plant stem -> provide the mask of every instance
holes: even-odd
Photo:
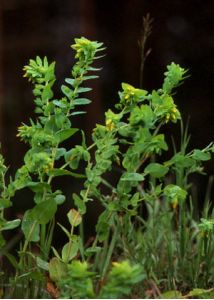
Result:
[[[108,252],[106,258],[104,266],[102,272],[101,276],[101,280],[103,280],[106,274],[107,270],[109,266],[113,251],[115,247],[116,242],[118,233],[118,229],[117,226],[115,226],[112,239],[110,244]]]
[[[41,230],[40,243],[42,254],[42,255],[46,254],[44,253],[45,249],[45,245],[46,233],[46,224],[42,224],[41,226]]]
[[[109,182],[102,178],[102,183],[107,187],[113,192],[115,192],[115,189]]]
[[[44,238],[44,242],[45,243],[41,244],[42,254],[45,261],[48,259],[51,247],[53,237],[53,233],[55,225],[55,217],[50,221],[48,229],[48,233],[44,235],[45,240]],[[41,226],[45,226],[47,225],[43,225]]]
[[[151,49],[148,49],[148,51],[145,51],[145,48],[147,40],[151,33],[152,27],[152,25],[153,19],[149,17],[151,16],[148,13],[143,19],[143,26],[140,40],[139,42],[141,59],[140,68],[140,88],[142,88],[143,82],[143,74],[145,61],[147,57],[151,51]]]
[[[34,221],[34,222],[28,235],[26,239],[23,247],[23,251],[21,252],[26,252],[29,242],[29,241],[34,230],[36,225],[37,225],[37,221]]]
[[[185,213],[184,204],[182,204],[184,203],[180,204],[180,213],[179,211],[180,216],[179,220],[180,232],[180,255],[181,263],[182,265],[184,260],[185,254],[186,242],[185,225]]]
[[[80,253],[83,261],[85,261],[84,250],[84,219],[82,215],[82,221],[79,226],[80,243]]]

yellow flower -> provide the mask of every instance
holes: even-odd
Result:
[[[109,131],[111,131],[115,128],[115,124],[113,123],[112,119],[107,119],[106,122],[106,126]]]

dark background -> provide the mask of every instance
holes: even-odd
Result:
[[[0,132],[2,144],[2,150],[10,167],[12,173],[22,164],[23,154],[28,148],[16,138],[17,128],[22,122],[28,122],[29,117],[34,117],[31,85],[22,77],[23,73],[22,69],[29,59],[39,55],[47,55],[49,59],[57,61],[57,68],[58,86],[63,83],[63,78],[68,75],[73,63],[73,53],[70,47],[74,38],[82,36],[103,42],[107,48],[105,57],[98,64],[104,68],[100,73],[100,79],[93,82],[93,92],[89,95],[93,102],[88,108],[87,116],[79,117],[79,121],[75,121],[77,126],[80,126],[89,133],[98,121],[102,123],[105,109],[113,107],[117,100],[117,93],[123,81],[139,87],[139,76],[140,54],[138,44],[142,27],[142,17],[149,13],[154,18],[153,31],[148,43],[152,51],[146,62],[144,77],[144,88],[150,90],[159,88],[163,80],[163,74],[167,64],[173,61],[188,69],[191,76],[186,81],[178,90],[174,99],[183,115],[184,121],[190,116],[191,147],[202,148],[213,140],[213,120],[214,102],[213,96],[214,74],[214,1],[194,0],[179,1],[165,0],[116,0],[112,1],[96,0],[0,0]],[[179,127],[174,125],[166,129],[179,138]],[[209,175],[214,173],[214,162],[209,162],[206,166],[206,170]],[[202,184],[200,195],[202,200],[205,189],[207,179],[199,179]]]

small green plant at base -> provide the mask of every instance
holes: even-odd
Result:
[[[128,296],[130,293],[133,285],[141,281],[142,281],[143,277],[140,265],[136,265],[132,266],[126,261],[113,263],[112,268],[107,277],[105,281],[100,288],[96,296],[93,286],[94,286],[93,281],[96,281],[96,274],[88,270],[88,266],[86,262],[74,261],[68,266],[67,273],[60,277],[59,282],[59,286],[61,286],[62,294],[60,295],[64,298],[78,298],[82,299],[87,298],[96,298],[107,299],[105,298],[113,299],[120,298],[123,296]]]
[[[9,284],[10,289],[9,296],[13,298],[20,294],[21,289],[25,291],[24,297],[40,297],[47,296],[46,285],[48,277],[61,298],[118,298],[131,295],[136,288],[140,291],[139,299],[149,294],[147,287],[152,281],[159,295],[177,297],[209,292],[214,283],[214,270],[213,213],[208,199],[202,214],[196,217],[191,194],[189,175],[193,173],[203,174],[203,162],[210,160],[214,149],[213,142],[204,148],[187,151],[189,139],[187,131],[183,125],[180,112],[174,101],[174,91],[186,78],[187,70],[174,63],[168,65],[161,88],[150,92],[123,82],[115,110],[106,110],[104,124],[97,124],[92,133],[93,144],[88,145],[83,131],[72,126],[73,118],[86,112],[77,108],[92,102],[83,95],[92,89],[82,84],[99,76],[90,74],[100,70],[91,66],[94,60],[100,57],[98,53],[104,50],[102,43],[91,41],[85,38],[78,38],[72,48],[75,52],[76,62],[71,71],[71,75],[61,87],[62,97],[55,100],[53,89],[55,81],[55,63],[49,63],[47,58],[37,57],[24,67],[25,75],[33,85],[36,120],[30,120],[29,125],[23,124],[18,128],[18,137],[28,145],[29,149],[24,157],[24,163],[17,171],[14,178],[9,181],[5,178],[7,170],[2,156],[0,156],[1,220],[1,231],[13,229],[20,226],[24,236],[16,256],[11,255],[5,247],[1,250],[15,269],[11,281],[3,280],[3,285]],[[82,189],[77,193],[72,193],[73,207],[66,213],[70,229],[58,224],[68,240],[61,249],[53,248],[53,238],[55,225],[55,216],[59,206],[67,199],[62,191],[54,188],[53,179],[59,176],[70,176],[82,181]],[[25,188],[30,189],[33,193],[34,207],[25,211],[23,218],[7,221],[4,214],[5,209],[12,205],[11,200],[16,192]],[[104,208],[96,223],[96,234],[91,243],[85,243],[83,221],[87,216],[88,201],[99,201]],[[163,129],[168,123],[181,123],[181,145],[174,145],[174,155],[164,162],[161,154],[169,149]],[[81,134],[82,142],[68,150],[63,143],[75,134]],[[81,174],[78,170],[81,163],[86,166]],[[39,249],[37,255],[31,250],[35,246]],[[1,235],[1,247],[5,243]]]

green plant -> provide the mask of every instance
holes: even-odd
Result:
[[[96,273],[92,272],[88,270],[88,264],[85,262],[76,261],[72,261],[68,266],[67,272],[59,279],[58,277],[57,279],[61,288],[62,292],[61,296],[64,298],[99,298],[104,299],[108,298],[112,299],[119,298],[125,295],[129,295],[131,291],[133,285],[137,283],[143,279],[142,271],[140,265],[136,265],[132,266],[126,261],[113,263],[113,266],[106,279],[95,293],[93,286],[94,286],[93,281],[96,282]]]
[[[84,38],[79,38],[72,47],[75,51],[76,62],[71,71],[71,78],[67,78],[61,88],[62,98],[55,99],[53,89],[55,81],[55,63],[50,64],[46,58],[37,57],[24,67],[25,75],[33,85],[37,118],[28,125],[24,124],[20,126],[18,136],[30,147],[24,157],[24,165],[17,170],[15,177],[6,184],[5,176],[7,170],[0,156],[1,220],[1,231],[17,227],[20,223],[24,237],[17,256],[12,256],[4,247],[2,251],[14,267],[14,273],[9,281],[10,297],[16,297],[24,287],[26,297],[41,297],[46,296],[47,275],[57,295],[64,298],[118,298],[124,296],[129,296],[137,290],[139,298],[147,296],[150,285],[154,286],[159,295],[173,292],[176,297],[199,288],[204,291],[209,291],[214,282],[213,274],[214,264],[212,257],[214,252],[213,233],[213,212],[210,206],[209,195],[206,200],[203,213],[196,218],[191,193],[190,174],[203,171],[203,162],[209,160],[214,150],[212,143],[205,148],[187,151],[189,139],[187,129],[184,129],[180,113],[174,101],[174,89],[182,83],[186,76],[186,70],[174,63],[167,66],[162,87],[151,92],[123,83],[119,96],[119,101],[115,106],[115,111],[109,109],[105,114],[105,125],[97,124],[92,134],[93,143],[88,145],[83,131],[81,131],[82,143],[67,150],[63,143],[81,130],[71,127],[74,116],[86,113],[77,109],[79,105],[90,104],[90,99],[82,97],[82,93],[92,90],[82,85],[86,81],[98,77],[89,73],[100,70],[91,66],[100,51],[104,50],[102,43],[94,42]],[[55,189],[53,179],[59,176],[72,176],[82,181],[82,191],[72,194],[74,207],[67,212],[70,229],[58,224],[68,239],[62,249],[53,248],[53,236],[55,225],[55,215],[59,206],[66,200],[62,190]],[[34,207],[25,211],[22,220],[5,221],[4,209],[12,205],[11,199],[16,192],[28,187],[34,194]],[[96,223],[96,235],[91,243],[85,242],[83,221],[87,214],[87,203],[95,200],[100,202],[104,208]],[[174,145],[174,155],[164,162],[161,154],[169,148],[162,128],[172,123],[181,123],[181,145]],[[85,167],[82,175],[77,171],[82,161]],[[39,247],[36,255],[32,250],[33,246]]]

